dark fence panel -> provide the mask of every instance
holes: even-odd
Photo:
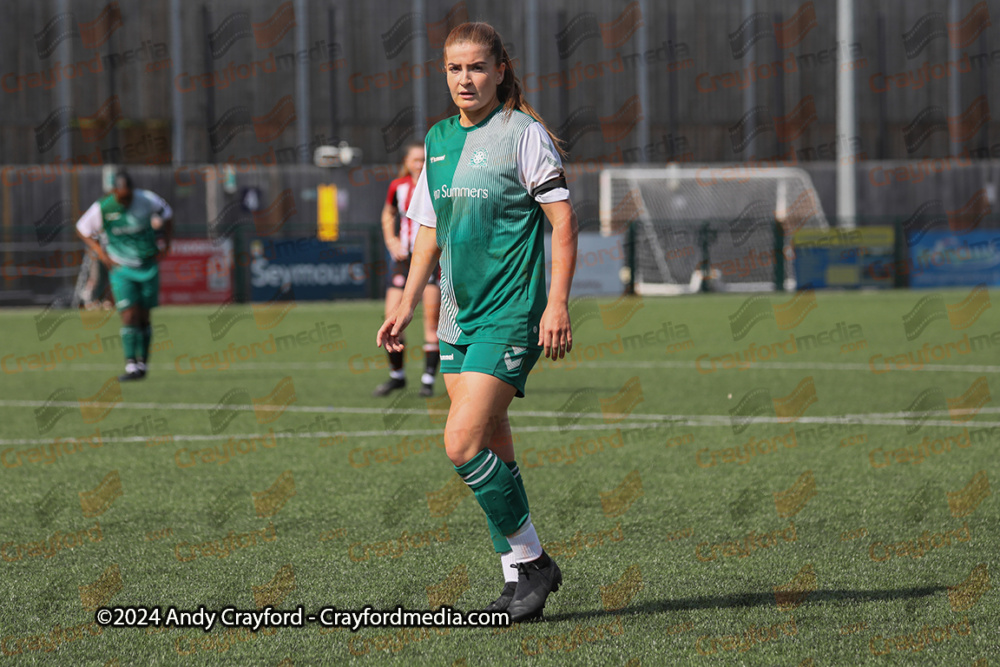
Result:
[[[465,20],[489,20],[503,34],[529,99],[567,140],[574,160],[689,161],[831,160],[835,153],[879,159],[938,157],[968,151],[973,158],[1000,157],[1000,102],[996,72],[1000,64],[1000,1],[958,0],[961,30],[919,30],[952,18],[948,3],[940,0],[888,0],[856,4],[855,34],[850,44],[837,42],[835,2],[788,0],[710,0],[698,3],[573,1],[488,3],[481,0],[426,0],[418,17],[413,0],[271,2],[264,0],[219,0],[180,3],[181,47],[177,53],[170,40],[170,2],[141,0],[7,2],[0,10],[0,162],[49,163],[72,157],[105,163],[170,161],[179,154],[192,164],[245,160],[285,164],[302,162],[316,145],[344,140],[362,148],[368,163],[397,161],[402,144],[453,111],[440,65],[442,43],[450,28]],[[856,137],[838,137],[836,130],[836,74],[843,67],[854,73],[858,127]],[[184,144],[174,147],[172,93],[179,92]],[[649,142],[641,146],[635,126],[640,117],[649,123]],[[299,96],[295,75],[304,68],[308,101]],[[641,108],[639,81],[644,72],[648,86],[647,108]],[[305,44],[296,43],[297,28],[305,27]],[[69,156],[59,139],[69,133]]]

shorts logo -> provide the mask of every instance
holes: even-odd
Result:
[[[527,348],[512,346],[510,351],[505,353],[504,361],[507,367],[508,371],[512,371],[520,367],[523,360],[522,358],[515,359],[511,359],[511,353],[518,355],[524,352]]]
[[[477,168],[482,167],[487,165],[488,157],[488,152],[484,147],[475,151],[471,157],[469,162],[470,166]]]
[[[454,354],[450,354],[448,355],[440,355],[440,360],[445,361],[450,361],[454,360]]]
[[[445,159],[445,155],[440,155],[442,156],[433,156],[430,158],[430,162],[433,163],[444,160]]]

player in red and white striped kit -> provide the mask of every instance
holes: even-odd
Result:
[[[403,293],[410,267],[410,259],[419,225],[404,214],[408,208],[424,163],[424,146],[418,142],[406,147],[400,177],[391,182],[381,217],[385,243],[393,261],[392,268],[388,275],[385,309],[386,317],[395,312]],[[432,397],[435,378],[439,362],[439,350],[437,332],[440,301],[439,270],[435,269],[423,293],[423,305],[425,370],[421,378],[420,396]],[[373,396],[384,396],[397,389],[403,389],[406,385],[404,366],[405,351],[389,352],[390,378],[375,389]]]

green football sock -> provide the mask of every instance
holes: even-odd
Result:
[[[141,342],[138,359],[144,362],[148,361],[149,357],[149,352],[151,344],[152,334],[152,326],[147,324],[146,326],[141,329]]]
[[[487,516],[488,523],[491,537],[496,553],[505,553],[511,550],[509,543],[503,533],[502,534],[493,521]],[[506,465],[514,477],[520,495],[526,507],[528,506],[526,494],[524,490],[523,482],[516,462],[506,462]]]
[[[140,350],[141,340],[141,331],[139,327],[129,326],[123,326],[120,331],[122,340],[124,354],[126,361],[136,359]]]
[[[480,452],[471,460],[460,466],[454,466],[458,473],[472,490],[491,523],[504,535],[514,534],[527,520],[529,515],[527,504],[509,467],[502,462],[491,450],[486,449]]]
[[[522,478],[518,467],[515,460],[507,464],[507,465],[513,475],[519,491],[525,505],[525,507],[528,507],[528,501]]]
[[[510,546],[506,538],[499,530],[491,519],[487,515],[487,518],[491,539],[496,553],[501,554],[511,551]]]

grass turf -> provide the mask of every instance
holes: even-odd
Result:
[[[261,632],[95,628],[90,604],[254,609],[269,602],[281,609],[428,608],[432,601],[472,610],[494,598],[502,585],[481,509],[457,481],[442,448],[443,382],[431,401],[416,396],[419,356],[408,362],[409,392],[376,401],[369,393],[385,376],[383,355],[373,344],[381,303],[300,304],[289,308],[161,308],[154,312],[157,350],[146,382],[106,385],[121,367],[117,322],[68,312],[3,311],[2,437],[0,627],[4,662],[79,664],[579,664],[971,664],[995,651],[999,604],[987,581],[998,572],[998,505],[982,485],[996,479],[996,345],[985,348],[981,337],[997,329],[991,312],[947,316],[970,292],[924,293],[770,295],[763,301],[733,296],[574,301],[576,354],[559,364],[542,360],[511,411],[519,459],[541,540],[561,565],[566,582],[545,608],[547,621],[500,629],[330,631],[317,626]],[[242,547],[212,554],[207,546],[232,532],[242,536]],[[907,369],[902,355],[922,350],[934,367]]]

